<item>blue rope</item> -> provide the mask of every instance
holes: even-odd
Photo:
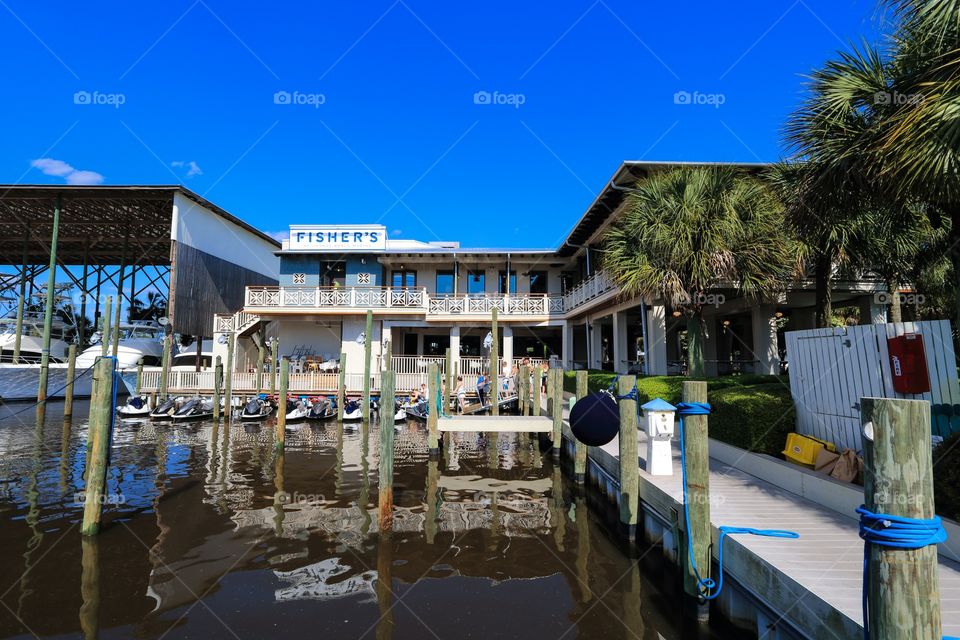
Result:
[[[639,402],[639,392],[635,381],[633,388],[623,395],[618,395],[617,390],[618,386],[619,376],[615,376],[613,381],[608,388],[608,392],[618,401],[623,400],[631,400]],[[639,413],[639,406],[638,408],[638,415]]]
[[[869,640],[868,594],[869,574],[869,560],[871,544],[896,549],[918,549],[946,541],[947,534],[942,525],[942,519],[938,516],[928,519],[918,519],[871,512],[862,505],[855,510],[860,516],[860,524],[859,535],[864,541],[862,605],[864,638]],[[944,636],[945,640],[956,640],[958,639]]]
[[[677,413],[679,417],[679,431],[684,511],[684,520],[689,562],[696,578],[698,591],[701,598],[708,601],[715,599],[720,595],[723,587],[724,570],[723,559],[723,543],[726,535],[743,534],[781,538],[799,538],[799,534],[791,531],[774,529],[758,529],[746,527],[723,526],[719,527],[720,535],[718,541],[718,575],[717,580],[701,576],[694,555],[691,540],[689,511],[687,489],[687,475],[684,440],[684,416],[699,415],[709,415],[712,407],[707,403],[686,403],[682,402],[677,405]]]

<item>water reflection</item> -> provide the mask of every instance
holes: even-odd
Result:
[[[613,541],[532,438],[515,434],[444,434],[442,457],[430,461],[423,424],[403,424],[395,432],[392,531],[378,532],[376,484],[379,470],[379,430],[376,425],[347,430],[334,424],[290,424],[279,452],[273,423],[168,425],[146,421],[117,423],[106,492],[123,499],[105,506],[101,536],[82,540],[76,529],[83,512],[73,495],[82,490],[87,426],[82,419],[64,423],[51,403],[45,423],[25,424],[0,414],[0,598],[13,615],[0,614],[0,636],[106,635],[146,637],[266,637],[280,633],[358,637],[367,630],[378,638],[462,637],[466,632],[483,637],[680,637],[680,629],[663,597]],[[75,416],[86,415],[86,402],[77,402]]]

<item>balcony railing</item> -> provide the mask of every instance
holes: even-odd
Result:
[[[415,289],[380,287],[265,287],[246,287],[245,296],[245,309],[252,309],[256,313],[271,309],[284,309],[289,308],[355,311],[386,309],[400,309],[432,315],[450,315],[454,316],[489,315],[495,308],[503,316],[538,316],[559,315],[564,312],[564,297],[559,295],[525,294],[509,296],[487,294],[454,296],[450,295],[430,296],[424,287]]]
[[[600,271],[585,279],[565,293],[563,300],[564,308],[569,311],[581,305],[590,300],[615,289],[616,287],[604,271]]]

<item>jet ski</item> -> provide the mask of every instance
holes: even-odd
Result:
[[[307,420],[318,421],[328,420],[336,417],[337,410],[335,401],[325,397],[313,398],[310,404],[308,413],[306,417]]]
[[[265,418],[273,412],[273,405],[267,401],[265,397],[256,397],[249,401],[242,409],[240,415],[240,420],[260,420]]]
[[[149,417],[151,410],[148,399],[143,396],[131,396],[124,405],[117,407],[117,413],[122,418],[138,418]]]
[[[286,422],[294,422],[304,420],[308,418],[310,414],[310,405],[305,397],[294,400],[295,399],[288,399],[286,406]]]
[[[197,397],[189,400],[172,414],[171,419],[176,422],[180,422],[207,419],[212,418],[213,412],[213,405],[212,400]]]
[[[395,403],[395,409],[394,422],[402,422],[407,420],[407,413],[403,402],[398,399]]]
[[[420,421],[426,421],[429,411],[429,403],[425,400],[420,400],[413,404],[407,405],[403,408],[407,417]]]
[[[358,421],[363,419],[361,401],[354,399],[352,400],[346,400],[343,409],[343,421]]]
[[[172,415],[177,408],[178,402],[178,398],[167,398],[166,400],[159,402],[158,406],[153,411],[149,413],[149,418],[156,420],[165,420],[170,419]]]

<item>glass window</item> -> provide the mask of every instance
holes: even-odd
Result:
[[[437,271],[436,278],[436,295],[452,295],[454,292],[454,273],[451,269],[447,271]]]
[[[547,286],[547,272],[543,271],[529,271],[530,285],[530,294],[546,294],[548,289]]]
[[[516,294],[517,290],[516,281],[516,271],[509,271],[509,291],[507,288],[506,275],[506,271],[499,271],[498,293],[503,294]]]
[[[470,272],[468,275],[468,294],[482,294],[486,292],[485,283],[485,273],[481,272]]]
[[[392,286],[395,288],[416,288],[416,271],[410,270],[394,270],[392,273]]]

